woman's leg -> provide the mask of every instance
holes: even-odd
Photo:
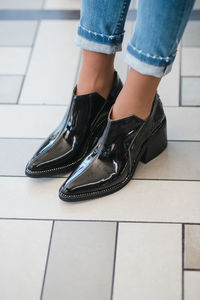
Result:
[[[83,49],[82,52],[82,64],[80,70],[77,86],[76,95],[89,94],[87,93],[97,92],[106,99],[111,89],[113,81],[114,69],[114,60],[115,54],[107,54],[94,52]]]
[[[79,95],[96,91],[106,99],[112,85],[114,70],[114,62],[115,52],[121,50],[121,44],[123,40],[124,32],[124,26],[127,13],[130,2],[130,0],[83,0],[82,2],[80,23],[78,29],[78,33],[76,39],[76,44],[82,48],[82,63],[77,84],[77,94]]]
[[[177,47],[183,33],[195,0],[172,0],[168,1],[164,0],[153,0],[149,1],[143,0],[139,0],[139,5],[137,15],[136,26],[134,34],[127,48],[126,61],[131,67],[125,84],[114,105],[112,116],[113,119],[119,119],[134,114],[143,119],[147,118],[150,112],[152,104],[157,88],[162,76],[163,76],[171,71],[173,61],[176,55]]]

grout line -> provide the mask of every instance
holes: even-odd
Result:
[[[184,300],[184,265],[185,249],[185,226],[186,225],[182,224],[182,300]]]
[[[0,9],[0,20],[2,21],[11,20],[20,21],[25,20],[29,21],[46,20],[79,20],[80,18],[80,9],[66,9],[60,10],[62,9]]]
[[[200,79],[200,75],[182,75],[182,78],[196,78]]]
[[[52,226],[50,237],[48,250],[46,262],[44,274],[42,286],[41,291],[40,300],[42,300],[44,289],[45,282],[47,270],[49,258],[50,251],[52,240],[54,227],[55,221],[53,221]]]
[[[158,179],[150,178],[134,178],[134,177],[130,180],[145,181],[165,181],[170,182],[168,181],[175,182],[200,182],[200,179],[172,179],[174,178],[169,179],[165,178],[167,179],[161,179],[163,178]]]
[[[0,141],[2,139],[6,139],[10,140],[10,139],[14,140],[18,139],[16,140],[24,140],[22,139],[29,140],[39,140],[37,139],[42,140],[46,139],[44,138],[38,138],[24,137],[0,137]]]
[[[200,269],[194,269],[190,268],[192,269],[188,268],[185,268],[184,271],[189,271],[196,272],[200,272]]]
[[[1,21],[10,20],[18,20],[16,21],[25,20],[79,20],[80,18],[80,9],[5,9],[0,9],[0,19]],[[200,10],[192,10],[191,15],[190,13],[189,21],[199,21],[200,19]],[[129,9],[127,15],[127,20],[136,21],[137,9]],[[43,4],[42,8],[44,8],[43,7],[45,3],[44,1]]]
[[[111,293],[111,297],[110,299],[112,300],[113,299],[114,285],[115,274],[116,262],[117,252],[118,236],[119,227],[119,223],[118,221],[116,227],[116,231],[115,246],[114,254],[113,265],[113,271],[112,278]]]
[[[179,90],[179,104],[178,102],[179,105],[177,106],[181,107],[182,105],[182,75],[181,77],[182,73],[182,41],[181,39],[180,46],[180,55],[179,70],[179,88],[178,86]]]
[[[94,220],[88,219],[65,219],[49,218],[43,219],[45,218],[14,218],[4,217],[0,217],[0,220],[6,220],[11,221],[9,220],[22,221],[53,221],[58,222],[56,221],[69,222],[113,222],[125,223],[136,224],[159,224],[178,225],[182,224],[189,225],[200,225],[200,223],[195,223],[197,222],[191,223],[179,222],[155,221],[135,221],[127,220],[129,221],[123,220],[117,220],[97,219],[99,220],[92,219]]]
[[[32,60],[33,53],[35,46],[35,44],[38,33],[40,25],[40,21],[39,21],[36,27],[35,33],[34,36],[32,45],[31,50],[29,56],[29,57],[26,68],[23,80],[22,81],[21,87],[19,92],[17,102],[16,101],[17,105],[19,102],[19,98],[20,100],[21,95],[24,85],[25,80],[27,75],[28,69],[29,71],[30,64]]]
[[[200,182],[200,179],[163,179],[147,178],[134,178],[134,177],[130,180],[143,181],[163,181],[170,182],[168,181],[175,182]],[[0,173],[0,178],[18,178],[30,178],[25,175],[1,175]],[[69,177],[69,175],[64,176],[54,175],[55,176],[47,177],[43,177],[41,178],[50,179],[67,178]],[[38,179],[40,179],[39,177]]]
[[[25,75],[23,74],[10,74],[12,73],[8,74],[4,74],[2,73],[1,72],[0,77],[22,77]],[[1,49],[1,45],[0,47]],[[29,46],[29,48],[30,48],[30,47]]]
[[[43,140],[46,138],[38,137],[0,137],[0,141],[2,139],[6,139],[23,140],[23,139],[27,140],[31,139],[32,140],[36,140],[41,139],[39,140]],[[195,143],[199,143],[200,141],[200,140],[168,140],[168,142],[173,143],[175,142],[180,143],[178,142],[185,143],[183,142],[189,143],[187,142]],[[17,105],[19,106],[23,105],[21,104]]]
[[[60,104],[52,104],[48,103],[50,104],[38,103],[19,103],[18,106],[31,106],[46,107],[53,107],[51,106],[55,107],[59,106],[60,107],[65,107],[69,105],[67,104],[62,103]],[[4,105],[8,105],[12,104],[13,106],[17,105],[14,103],[4,103]],[[19,75],[22,77],[25,75]]]
[[[182,107],[200,107],[200,103],[199,105],[188,105],[182,104]]]
[[[168,142],[200,142],[200,140],[168,140]]]
[[[22,106],[35,106],[42,107],[40,106],[47,107],[53,107],[51,106],[55,107],[59,106],[60,107],[65,107],[69,105],[70,104],[63,103],[57,104],[59,103],[42,103],[41,101],[37,103],[20,103],[17,105]],[[180,108],[187,107],[185,108],[189,107],[193,108],[196,107],[200,107],[200,105],[182,105],[181,107],[177,105],[163,105],[164,108]],[[25,75],[23,74],[14,74],[10,76],[22,77]],[[15,106],[17,104],[13,103],[4,103],[4,105],[11,105]],[[8,76],[6,75],[2,75],[3,76]],[[9,76],[9,74],[7,75]],[[1,77],[1,74],[0,75]]]

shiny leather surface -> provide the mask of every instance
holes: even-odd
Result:
[[[108,116],[108,123],[102,135],[93,149],[66,181],[60,188],[60,195],[61,199],[66,200],[71,197],[70,201],[75,200],[85,195],[87,197],[91,193],[95,194],[101,191],[111,190],[118,185],[123,183],[133,170],[133,166],[137,159],[143,149],[143,146],[152,134],[162,123],[165,119],[165,116],[162,105],[158,95],[156,94],[150,115],[146,121],[134,116],[114,121]]]
[[[72,96],[70,108],[66,113],[61,123],[58,127],[44,142],[27,165],[26,169],[26,173],[28,176],[36,174],[38,176],[49,172],[55,174],[65,171],[66,172],[80,161],[89,150],[92,145],[94,133],[98,135],[96,132],[104,129],[106,124],[104,120],[107,120],[108,112],[115,101],[122,87],[122,83],[116,71],[115,71],[114,76],[113,85],[109,95],[106,100],[97,93],[93,93],[84,95],[76,96],[75,93],[76,87],[74,88]]]

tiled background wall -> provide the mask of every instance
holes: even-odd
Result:
[[[0,299],[5,300],[52,300],[56,299],[85,300],[145,300],[200,300],[200,137],[200,19],[189,21],[178,51],[172,72],[163,79],[159,88],[159,92],[163,101],[168,121],[168,148],[158,157],[146,165],[140,164],[133,180],[122,190],[105,198],[79,203],[65,203],[58,199],[58,190],[65,178],[37,179],[26,178],[24,174],[25,164],[48,134],[59,124],[70,102],[72,89],[76,81],[81,59],[80,49],[73,44],[78,24],[78,19],[68,20],[62,17],[66,10],[80,10],[80,0],[0,0]],[[133,33],[135,21],[130,19],[126,23],[126,32],[122,52],[116,55],[116,68],[124,81],[127,75],[128,68],[123,61],[127,43]],[[200,10],[200,1],[196,0],[194,10]],[[136,3],[131,3],[130,10],[137,7]],[[27,10],[25,15],[22,10]]]

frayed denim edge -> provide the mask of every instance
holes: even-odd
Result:
[[[170,64],[166,66],[155,66],[151,64],[149,64],[140,60],[131,54],[127,51],[124,59],[127,64],[135,70],[142,74],[147,75],[149,75],[161,78],[162,77],[165,75],[166,75],[171,72],[172,67],[173,63]]]
[[[89,40],[77,34],[74,41],[76,45],[83,49],[92,51],[97,52],[108,54],[110,54],[114,53],[118,51],[122,51],[122,46],[121,44],[113,45],[108,45],[92,41]]]

